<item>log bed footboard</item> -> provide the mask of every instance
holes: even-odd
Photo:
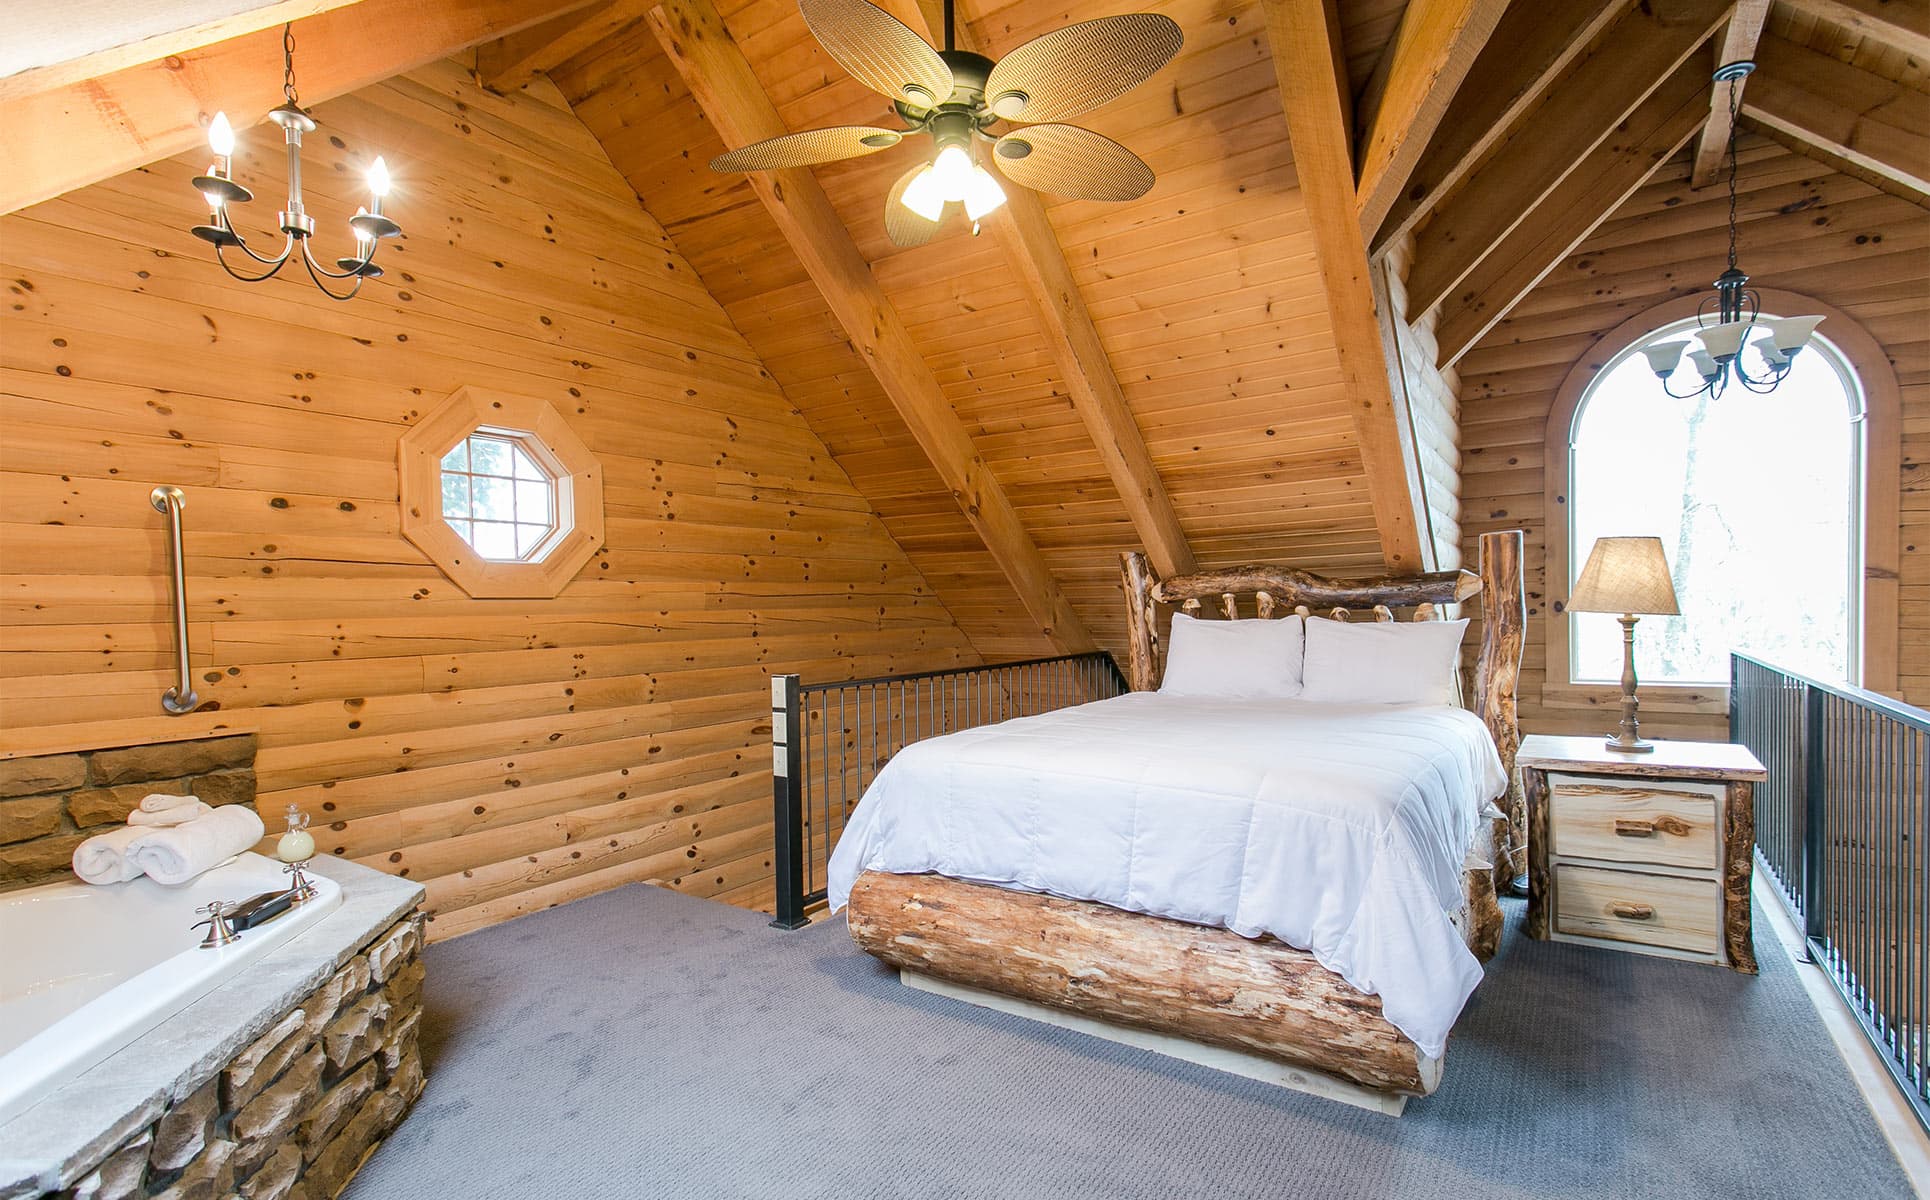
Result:
[[[893,966],[1117,1024],[1250,1054],[1350,1082],[1371,1091],[1399,1095],[1430,1095],[1441,1079],[1442,1060],[1427,1057],[1382,1016],[1380,998],[1357,991],[1304,952],[1272,939],[1250,940],[1229,931],[1119,910],[1101,904],[1015,891],[938,876],[866,872],[857,879],[849,899],[848,926],[858,947]]]

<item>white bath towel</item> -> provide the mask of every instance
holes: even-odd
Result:
[[[177,826],[144,829],[126,852],[131,863],[161,884],[178,885],[254,846],[264,835],[265,829],[259,817],[245,805],[236,804],[217,807],[208,815]]]
[[[199,803],[198,798],[192,795],[156,793],[145,796],[138,805],[139,811],[147,813],[160,813],[186,805]]]
[[[128,854],[129,846],[147,831],[136,827],[127,826],[89,838],[76,848],[72,860],[72,866],[77,876],[91,884],[110,884],[128,881],[140,875],[143,869],[132,862]]]
[[[131,826],[154,828],[174,826],[205,817],[214,811],[212,807],[193,796],[179,798],[193,802],[154,811],[138,808],[129,813],[127,823]]]

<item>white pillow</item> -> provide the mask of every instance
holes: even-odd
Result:
[[[1395,622],[1313,619],[1306,621],[1303,699],[1333,702],[1451,704],[1455,702],[1454,679],[1467,620]]]
[[[1303,620],[1297,615],[1274,619],[1206,620],[1174,613],[1160,695],[1233,699],[1282,699],[1297,697],[1301,691],[1304,638]]]

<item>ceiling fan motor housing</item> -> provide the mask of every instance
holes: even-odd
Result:
[[[982,127],[996,117],[985,110],[985,83],[994,65],[993,60],[969,51],[945,50],[937,53],[951,70],[954,86],[951,95],[936,103],[926,102],[914,88],[907,88],[907,97],[894,102],[894,109],[908,122],[918,126],[932,120],[934,133],[938,131],[937,119],[950,113],[966,117],[973,128]]]

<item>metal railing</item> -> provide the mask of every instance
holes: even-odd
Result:
[[[1828,973],[1918,1116],[1930,1128],[1930,854],[1930,712],[1858,688],[1822,683],[1743,654],[1731,654],[1730,737],[1750,748],[1768,769],[1768,780],[1756,789],[1756,854],[1803,931],[1809,954]]]
[[[803,684],[799,675],[777,675],[772,678],[776,926],[795,929],[807,923],[806,908],[826,898],[824,869],[851,812],[876,774],[900,748],[919,739],[1117,696],[1129,687],[1108,653],[1094,653],[849,681]]]

